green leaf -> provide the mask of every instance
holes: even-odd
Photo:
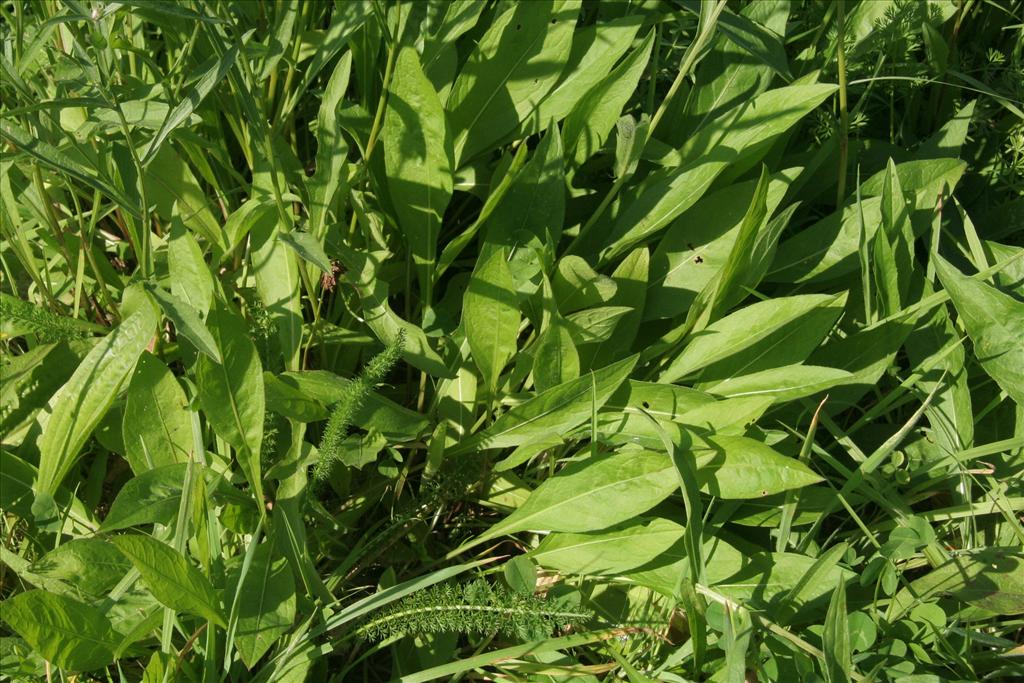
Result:
[[[130,564],[116,548],[104,538],[78,538],[65,542],[31,563],[30,569],[33,573],[51,579],[62,581],[71,585],[84,596],[101,596],[116,584],[131,568]]]
[[[360,252],[340,244],[339,251],[341,260],[347,271],[346,279],[354,286],[360,297],[362,313],[369,327],[385,345],[393,343],[401,329],[405,329],[405,343],[402,349],[402,357],[411,365],[435,377],[450,377],[451,373],[441,358],[432,348],[422,328],[401,318],[392,310],[388,300],[388,281],[378,276],[388,252]]]
[[[196,364],[196,382],[200,404],[215,431],[235,448],[239,463],[258,501],[263,500],[260,452],[263,433],[265,402],[262,369],[256,349],[248,335],[245,322],[224,303],[218,300],[209,314],[208,323],[224,362],[219,364],[204,355],[199,357]]]
[[[136,217],[140,216],[138,203],[132,201],[112,184],[109,179],[96,174],[90,169],[85,167],[45,141],[24,131],[5,118],[0,120],[0,135],[14,146],[43,164],[47,167],[76,179],[97,190],[113,200],[122,208]]]
[[[864,223],[869,241],[882,221],[882,198],[886,170],[861,184],[861,209],[852,201],[834,213],[819,220],[780,244],[777,256],[767,277],[768,281],[792,283],[827,281],[853,273],[858,267],[856,255],[861,241],[860,216],[859,211],[863,210]],[[966,163],[955,159],[936,159],[903,163],[895,167],[902,191],[915,193],[915,209],[931,213],[934,209],[936,197],[945,184],[952,190],[966,169]]]
[[[198,615],[222,627],[226,627],[226,621],[219,604],[219,599],[208,578],[189,563],[183,555],[169,546],[149,536],[131,534],[112,538],[113,543],[132,563],[141,575],[151,593],[160,603],[173,610]]]
[[[274,553],[274,543],[266,542],[257,547],[253,555],[251,564],[240,588],[235,636],[235,643],[244,664],[251,669],[262,657],[288,630],[294,621],[296,610],[296,593],[292,571],[285,557]]]
[[[707,195],[673,221],[652,252],[650,274],[644,318],[650,320],[680,316],[686,313],[696,296],[715,276],[730,256],[744,217],[757,189],[757,180],[750,180],[728,186]],[[773,175],[768,187],[766,201],[768,215],[774,214],[802,169],[791,168]]]
[[[251,225],[250,249],[257,290],[264,306],[274,323],[286,367],[290,369],[298,368],[298,356],[302,333],[302,312],[299,300],[300,288],[299,264],[292,250],[286,247],[284,236],[289,233],[292,225],[284,225],[281,213],[268,210],[260,214]],[[269,170],[261,174],[254,170],[254,196],[269,196],[264,185],[271,183]],[[260,170],[270,165],[269,161],[259,157],[255,167]]]
[[[400,49],[395,65],[382,132],[388,188],[395,209],[398,225],[408,245],[419,281],[421,297],[428,307],[433,301],[434,270],[437,258],[437,242],[442,220],[453,190],[451,137],[446,129],[444,108],[433,86],[423,73],[416,50],[410,46]]]
[[[525,503],[478,538],[477,542],[525,530],[583,532],[604,529],[630,519],[660,503],[679,488],[672,461],[665,454],[646,451],[632,451],[612,455],[592,457],[569,465],[557,475],[546,480],[532,492]]]
[[[184,301],[155,285],[150,285],[145,288],[157,301],[166,315],[174,325],[177,332],[193,344],[200,351],[216,362],[221,362],[221,357],[215,341],[196,309]]]
[[[142,156],[141,162],[143,166],[147,166],[154,157],[169,134],[176,128],[189,119],[195,109],[224,77],[233,65],[238,53],[238,48],[233,46],[217,59],[208,62],[195,84],[174,107],[150,142]]]
[[[485,430],[464,441],[451,451],[451,455],[466,453],[481,449],[491,449],[521,446],[533,440],[546,438],[556,434],[565,434],[591,417],[594,410],[600,409],[613,393],[629,376],[636,364],[638,357],[634,355],[604,368],[547,390],[510,409]]]
[[[538,338],[534,353],[533,371],[535,385],[539,392],[579,377],[580,364],[578,355],[568,328],[561,320],[554,320],[544,333]]]
[[[671,548],[682,541],[685,531],[684,527],[668,519],[654,518],[632,522],[604,531],[588,533],[574,533],[558,532],[547,535],[540,544],[530,555],[539,565],[567,574],[599,576],[621,574],[659,559]]]
[[[503,197],[486,219],[486,243],[505,247],[509,253],[514,255],[517,249],[530,249],[533,241],[541,244],[543,271],[548,274],[554,264],[556,249],[562,234],[566,199],[562,139],[557,126],[552,126],[535,149],[531,158],[511,180]]]
[[[722,380],[701,383],[696,385],[697,389],[725,398],[751,397],[758,396],[771,398],[776,404],[814,395],[833,387],[856,382],[855,375],[845,370],[834,368],[799,364],[795,364],[726,378]]]
[[[340,193],[344,197],[348,179],[344,171],[344,164],[348,154],[348,146],[338,124],[338,111],[349,83],[353,53],[346,52],[335,66],[323,94],[317,118],[317,145],[315,174],[305,183],[309,194],[309,229],[311,234],[322,239],[326,234],[328,214],[335,196]],[[342,13],[334,16],[343,18],[348,13]]]
[[[846,605],[846,593],[844,584],[841,580],[837,584],[832,596],[826,617],[823,635],[823,650],[825,657],[825,668],[826,680],[830,683],[844,683],[850,680],[852,664],[851,659],[851,649],[848,617]]]
[[[489,149],[505,136],[527,121],[540,102],[556,83],[568,58],[580,4],[579,0],[541,0],[511,5],[498,16],[479,40],[468,58],[452,88],[447,107],[454,136],[455,168],[474,156]]]
[[[159,318],[157,308],[146,294],[137,289],[126,290],[126,304],[132,303],[136,309],[121,324],[96,345],[85,358],[72,376],[51,400],[52,411],[39,439],[40,460],[38,477],[35,486],[35,491],[52,494],[77,461],[81,449],[89,436],[107,412],[136,363],[156,331]]]
[[[482,257],[473,273],[463,299],[463,324],[474,362],[480,370],[485,384],[493,395],[497,391],[499,375],[516,351],[520,317],[514,282],[502,249],[492,249],[487,256]]]
[[[750,438],[739,436],[716,435],[703,438],[694,436],[692,450],[696,458],[698,478],[703,489],[712,495],[725,499],[743,499],[763,497],[779,492],[811,485],[823,480],[798,459],[784,456],[765,444]]]
[[[120,641],[109,620],[97,609],[67,597],[32,589],[5,600],[0,611],[4,620],[41,655],[59,667],[75,671],[89,671],[101,668],[113,662],[115,649]]]
[[[292,249],[302,258],[316,266],[322,273],[332,274],[332,265],[321,244],[312,233],[294,230],[296,231],[278,233],[278,239]]]
[[[575,165],[581,164],[600,150],[612,128],[622,112],[622,108],[633,94],[649,60],[654,40],[654,32],[650,31],[638,47],[598,84],[592,88],[577,103],[563,124],[565,147]]]
[[[568,255],[559,260],[556,271],[552,278],[552,285],[558,310],[564,314],[609,302],[618,290],[614,280],[598,273],[580,256]]]
[[[1010,296],[979,280],[965,276],[940,256],[933,254],[937,274],[954,305],[967,332],[974,343],[975,354],[984,369],[1009,396],[1020,406],[1024,405],[1024,304]]]
[[[701,377],[723,378],[802,361],[823,339],[844,309],[847,297],[845,292],[835,296],[810,294],[776,298],[754,303],[712,323],[692,339],[658,379],[662,382],[674,382],[704,368]]]
[[[409,441],[417,438],[430,427],[426,416],[406,408],[371,390],[362,406],[357,410],[352,419],[354,424],[366,429],[371,429],[394,441]],[[278,379],[300,395],[325,406],[333,405],[345,394],[352,380],[321,370],[282,373]],[[275,390],[268,390],[268,401],[270,393]]]
[[[197,312],[201,318],[205,319],[212,304],[215,290],[214,281],[199,245],[193,236],[186,229],[180,217],[172,221],[167,250],[167,256],[172,294]]]
[[[891,620],[898,619],[915,606],[946,595],[991,613],[1006,615],[1024,614],[1024,564],[1024,555],[1009,548],[984,548],[969,554],[955,556],[902,589],[894,596],[887,616]]]
[[[169,370],[155,357],[148,353],[142,353],[128,388],[122,425],[125,444],[125,457],[136,474],[164,465],[186,461],[192,452],[193,444],[192,427],[188,409],[188,401],[183,390]]]
[[[99,530],[108,533],[117,530],[154,523],[170,527],[179,510],[187,463],[176,463],[147,470],[127,481],[118,492]],[[202,472],[206,486],[213,499],[219,503],[252,506],[253,500],[225,482],[219,474],[196,463],[192,463],[192,468],[197,468]]]
[[[600,253],[601,263],[607,263],[667,226],[674,218],[693,205],[706,191],[713,181],[726,167],[743,159],[746,151],[761,142],[785,132],[832,94],[837,89],[834,85],[815,84],[781,88],[769,91],[728,112],[707,125],[680,150],[687,162],[677,168],[653,174],[645,183],[638,198],[622,210],[610,231],[611,238]]]

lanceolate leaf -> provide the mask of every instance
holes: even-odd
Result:
[[[208,323],[224,362],[219,364],[205,356],[199,356],[196,367],[196,382],[203,411],[216,431],[235,448],[239,463],[259,502],[263,499],[260,455],[264,421],[265,401],[261,364],[255,347],[247,333],[245,322],[223,302],[218,300],[209,314]]]
[[[121,638],[113,629],[110,621],[98,609],[69,598],[40,590],[33,590],[19,594],[4,601],[0,613],[6,622],[39,653],[58,666],[74,671],[92,671],[112,663],[115,650]]]
[[[139,289],[133,289],[130,294],[136,309],[88,354],[68,381],[51,400],[52,411],[39,440],[40,459],[38,476],[35,485],[36,491],[52,494],[74,465],[85,442],[108,410],[129,376],[139,357],[156,332],[159,317],[157,308],[146,294]]]
[[[445,112],[433,86],[423,73],[416,50],[410,46],[402,49],[397,58],[383,126],[384,161],[390,196],[396,212],[399,226],[411,252],[419,281],[421,297],[429,307],[433,299],[433,284],[438,235],[444,213],[452,194],[452,156],[450,140],[445,121]]]
[[[492,449],[519,446],[535,439],[564,434],[582,423],[591,416],[593,411],[598,410],[628,377],[639,358],[634,355],[604,368],[544,391],[524,403],[512,408],[495,421],[491,426],[462,443],[451,451],[453,455],[480,449]]]
[[[1024,406],[1024,312],[1024,303],[976,279],[965,276],[938,255],[933,255],[940,280],[951,298],[964,325],[974,344],[976,355],[983,368],[1018,405]]]
[[[210,582],[199,570],[192,566],[184,556],[169,546],[149,536],[132,534],[114,537],[113,542],[117,547],[132,563],[139,572],[153,596],[163,604],[173,610],[186,612],[203,617],[222,627],[227,625],[219,603],[219,599]]]
[[[267,541],[256,549],[239,593],[238,616],[235,641],[240,654],[247,667],[252,668],[256,663],[292,625],[296,611],[296,598],[293,574],[285,556],[275,555],[273,541]]]
[[[718,174],[728,166],[742,159],[746,150],[756,144],[786,131],[835,91],[835,86],[823,84],[784,87],[769,91],[751,100],[748,105],[729,112],[709,124],[683,148],[684,158],[691,160],[675,169],[652,175],[638,198],[619,215],[611,231],[612,239],[600,253],[602,261],[609,261],[665,227],[670,221],[695,203],[704,193]]]
[[[192,428],[185,394],[171,372],[155,357],[145,352],[140,358],[128,389],[123,422],[125,450],[125,456],[134,471],[138,473],[161,466],[187,460],[193,448]]]
[[[580,5],[579,0],[542,0],[508,6],[480,39],[455,82],[447,105],[453,130],[456,166],[485,150],[528,120],[532,112],[558,79],[569,55],[572,35]]]
[[[492,249],[486,259],[481,261],[472,276],[463,301],[463,324],[474,361],[481,372],[485,384],[492,393],[496,391],[500,374],[516,350],[520,316],[512,278],[503,249]]]
[[[594,457],[571,465],[533,491],[527,501],[508,517],[494,526],[477,540],[483,540],[523,530],[567,531],[579,532],[603,529],[625,521],[649,509],[671,495],[678,487],[671,460],[663,454],[646,451],[632,451],[612,455]]]

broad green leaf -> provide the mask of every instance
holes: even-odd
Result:
[[[989,548],[966,554],[955,556],[902,589],[894,596],[887,617],[892,620],[898,619],[915,606],[948,595],[957,600],[995,614],[1010,615],[1024,614],[1024,555],[1007,548]]]
[[[745,150],[765,140],[782,134],[820,104],[836,90],[835,86],[823,84],[783,87],[769,91],[724,114],[710,123],[684,145],[682,153],[687,162],[681,166],[653,174],[644,184],[640,195],[620,213],[600,254],[601,263],[609,262],[667,226],[672,220],[694,204],[706,191],[714,180],[726,167],[743,159]]]
[[[289,247],[302,258],[315,266],[323,273],[332,273],[332,265],[324,250],[323,246],[312,233],[302,231],[280,232],[277,238]]]
[[[649,60],[655,33],[651,30],[638,47],[598,84],[592,88],[577,103],[563,124],[563,132],[565,148],[575,165],[581,164],[600,150],[612,128],[622,112],[622,108],[633,94]]]
[[[482,535],[478,541],[526,530],[584,532],[604,529],[628,520],[660,503],[678,489],[678,481],[673,472],[672,462],[664,454],[647,451],[632,451],[604,456],[597,456],[573,463],[535,489],[525,503]]]
[[[463,324],[474,362],[480,370],[486,387],[493,396],[498,388],[498,379],[507,363],[516,352],[520,320],[519,308],[512,277],[502,249],[492,249],[488,255],[480,260],[471,278],[463,299]]]
[[[179,217],[172,221],[167,250],[167,256],[172,294],[198,312],[199,316],[205,319],[212,304],[215,290],[213,278],[200,248],[194,237],[187,231]]]
[[[28,133],[4,117],[0,122],[0,135],[16,148],[27,154],[47,167],[76,179],[97,190],[113,200],[122,208],[138,218],[139,212],[139,204],[131,200],[119,190],[115,186],[108,178],[99,176],[92,170],[79,163],[48,143]]]
[[[733,15],[726,9],[718,19],[721,33],[708,56],[702,60],[697,73],[697,86],[689,100],[687,116],[679,127],[678,137],[685,131],[696,130],[744,101],[761,93],[769,86],[773,76],[773,66],[771,62],[761,59],[750,60],[746,55],[755,44],[745,34],[751,33],[749,25],[759,22],[761,43],[764,47],[763,53],[776,50],[771,44],[771,34],[784,35],[789,8],[778,2],[756,2],[745,6],[739,15]],[[748,25],[737,25],[736,20],[746,20]],[[780,57],[784,67],[785,53]],[[680,137],[666,139],[681,141]],[[735,27],[726,25],[732,22]]]
[[[780,598],[798,584],[816,562],[814,558],[795,553],[760,553],[743,558],[743,566],[735,573],[717,582],[716,589],[727,596],[756,608],[769,609],[777,607]],[[800,617],[806,607],[818,606],[824,614],[827,597],[839,582],[853,578],[853,573],[834,564],[819,580],[808,587],[794,606],[798,609],[798,617],[790,624],[803,623]]]
[[[739,436],[716,435],[704,438],[694,437],[692,451],[697,463],[697,473],[703,489],[712,495],[725,499],[740,499],[764,497],[779,492],[811,485],[819,482],[823,479],[797,459],[784,456],[765,444],[750,438]]]
[[[324,91],[317,118],[317,148],[315,173],[306,183],[309,194],[309,229],[311,234],[322,239],[326,233],[328,212],[339,189],[344,197],[347,178],[343,168],[348,152],[348,146],[337,122],[339,106],[348,87],[351,70],[352,52],[346,52],[336,64]]]
[[[566,433],[591,417],[594,410],[600,409],[613,393],[629,376],[636,364],[638,357],[634,355],[602,369],[542,392],[523,403],[511,408],[486,429],[461,443],[451,451],[452,455],[466,453],[481,449],[491,449],[521,446],[533,440]]]
[[[522,133],[538,133],[550,120],[560,121],[567,116],[582,97],[601,82],[631,45],[642,24],[643,16],[635,14],[615,18],[574,30],[568,62],[558,82],[540,103],[535,114],[523,124]]]
[[[629,254],[618,266],[612,274],[612,279],[616,286],[616,291],[610,302],[614,305],[606,308],[622,307],[626,309],[621,318],[617,318],[610,334],[591,349],[583,349],[582,354],[583,367],[601,367],[614,361],[632,348],[637,337],[646,301],[650,260],[649,251],[645,248],[638,248]],[[590,322],[583,325],[591,330]]]
[[[146,291],[150,293],[159,304],[167,318],[173,323],[178,334],[185,338],[200,351],[216,362],[221,362],[220,353],[213,337],[200,316],[199,312],[190,305],[176,296],[155,285],[146,286]]]
[[[279,212],[265,211],[250,226],[250,250],[257,291],[276,328],[286,369],[297,369],[302,332],[302,312],[299,300],[300,290],[299,264],[291,248],[287,247],[283,236],[289,233],[291,226],[283,224],[283,218]],[[266,187],[271,182],[269,170],[259,172],[271,162],[259,157],[254,170],[253,197],[264,198],[270,195]]]
[[[850,274],[858,269],[857,256],[861,236],[859,211],[862,210],[868,241],[882,221],[882,195],[886,171],[862,183],[860,210],[854,201],[834,213],[809,226],[780,244],[777,256],[767,277],[768,281],[792,283],[827,281]],[[904,192],[913,192],[916,198],[914,205],[918,211],[933,211],[937,195],[944,185],[954,188],[967,167],[965,163],[954,159],[937,159],[896,165],[900,186]]]
[[[257,547],[253,555],[251,564],[240,588],[235,636],[235,643],[244,664],[251,669],[256,663],[287,631],[294,621],[296,610],[295,584],[291,568],[284,556],[275,554],[273,542],[266,542]]]
[[[503,246],[513,255],[516,249],[530,249],[530,242],[535,238],[543,247],[542,263],[545,273],[550,272],[555,260],[555,251],[562,234],[566,199],[562,140],[558,126],[550,128],[534,151],[532,157],[512,179],[501,201],[486,220],[486,243]]]
[[[738,235],[743,218],[756,190],[757,182],[753,180],[730,185],[710,193],[676,219],[658,242],[651,256],[650,275],[644,319],[649,320],[680,316],[686,312],[697,295],[726,263]],[[768,215],[774,214],[781,203],[785,194],[800,172],[800,168],[791,168],[773,175],[769,183],[766,201]]]
[[[579,345],[585,345],[607,343],[612,337],[623,319],[634,310],[631,306],[599,306],[574,312],[565,317],[564,323],[568,328],[574,342]],[[614,352],[608,354],[612,359],[611,363],[622,356],[623,348],[617,347]],[[611,300],[627,301],[624,297],[619,297],[617,291]]]
[[[695,386],[700,390],[725,398],[752,397],[768,397],[776,403],[780,403],[818,394],[830,388],[844,384],[853,384],[856,380],[855,375],[845,370],[835,368],[798,364],[794,364],[708,382],[703,382]]]
[[[147,470],[127,481],[118,492],[100,528],[104,533],[132,527],[155,523],[170,527],[179,510],[187,463],[176,463]],[[226,483],[218,473],[192,462],[192,467],[200,470],[203,474],[206,487],[213,499],[219,503],[243,506],[253,506],[252,499]]]
[[[188,165],[171,146],[164,146],[145,170],[145,184],[148,201],[154,205],[159,216],[173,225],[178,218],[189,229],[204,238],[209,244],[222,250],[226,248],[226,240],[223,229],[211,210],[210,203],[204,190]],[[134,171],[130,159],[126,158],[119,171],[127,182],[134,183]]]
[[[826,680],[830,683],[844,683],[850,680],[852,664],[851,659],[851,648],[848,615],[846,607],[846,594],[845,587],[842,582],[838,582],[834,591],[825,620],[823,636],[823,650],[825,658],[825,668]]]
[[[261,363],[255,347],[248,334],[244,320],[229,308],[228,304],[217,300],[207,320],[224,363],[217,363],[204,355],[198,357],[196,365],[196,379],[199,401],[204,413],[216,432],[235,448],[239,463],[258,501],[263,499],[260,453],[264,423],[265,401]]]
[[[302,422],[313,422],[327,419],[329,413],[324,405],[300,391],[292,382],[280,379],[271,373],[264,371],[263,376],[267,410],[273,411],[290,419]]]
[[[683,539],[686,528],[668,519],[654,518],[641,520],[603,531],[588,533],[573,533],[557,532],[548,535],[530,555],[540,566],[568,574],[599,576],[620,574],[657,560]]]
[[[106,413],[129,376],[138,359],[155,334],[159,317],[158,310],[147,295],[138,288],[126,291],[126,303],[134,307],[135,311],[92,349],[72,376],[51,400],[52,412],[44,427],[39,440],[40,459],[38,476],[35,486],[37,492],[52,494],[77,461],[81,449],[92,432]]]
[[[493,22],[477,43],[454,83],[447,105],[451,126],[454,133],[455,169],[474,156],[487,150],[529,119],[540,102],[556,83],[568,58],[580,4],[579,0],[542,0],[508,6]]]
[[[27,519],[32,516],[32,507],[35,497],[32,487],[37,477],[38,468],[4,449],[0,449],[0,507],[11,514]],[[76,525],[83,529],[95,530],[98,525],[91,511],[75,496],[64,487],[58,487],[53,497],[59,508],[67,514],[64,531],[71,533]]]
[[[44,408],[49,398],[69,379],[91,345],[91,340],[71,343],[39,344],[19,355],[5,358],[3,369],[3,380],[0,384],[0,430],[5,444],[15,445],[20,442],[20,434],[31,425],[39,411]]]
[[[68,583],[84,596],[101,596],[117,583],[132,566],[117,549],[104,538],[77,538],[64,543],[32,562],[30,569],[35,574]]]
[[[132,534],[114,537],[112,541],[117,547],[132,563],[139,572],[152,595],[165,606],[173,610],[198,615],[223,628],[227,625],[219,603],[219,598],[208,578],[190,564],[182,554],[164,543],[149,536]]]
[[[560,320],[554,320],[538,339],[534,352],[534,361],[533,366],[534,382],[539,392],[579,377],[580,364],[578,354],[568,327]]]
[[[190,89],[173,108],[141,156],[142,165],[146,166],[154,157],[169,134],[176,128],[189,119],[195,109],[224,77],[233,65],[238,53],[238,48],[233,46],[217,59],[213,59],[201,66],[202,74]]]
[[[1009,396],[1020,406],[1024,406],[1024,311],[1023,303],[977,279],[967,277],[937,254],[933,254],[936,270],[943,286],[949,295],[974,345],[975,354],[984,369]]]
[[[559,260],[556,271],[552,278],[552,284],[557,307],[560,312],[565,314],[609,302],[617,291],[617,286],[614,280],[598,273],[583,258],[573,255],[568,255]]]
[[[863,329],[844,337],[834,336],[813,352],[807,361],[807,365],[838,369],[853,373],[853,377],[843,381],[844,386],[829,392],[831,405],[849,405],[875,386],[878,380],[891,365],[914,325],[910,321],[892,320],[874,327]]]
[[[188,401],[178,381],[161,361],[149,353],[142,353],[128,388],[123,421],[123,434],[125,445],[125,457],[136,474],[164,465],[186,461],[192,451],[193,443],[191,420],[188,409]]]
[[[400,50],[395,64],[382,131],[382,139],[388,187],[399,227],[409,248],[420,285],[420,296],[428,307],[433,301],[434,270],[437,258],[437,240],[445,210],[451,198],[453,188],[451,138],[446,128],[444,108],[433,86],[424,74],[416,50],[409,45]]]
[[[402,406],[374,392],[370,392],[362,406],[356,412],[353,418],[353,424],[376,431],[392,441],[409,441],[417,438],[429,428],[429,422],[425,416]],[[324,406],[333,405],[344,395],[352,380],[321,370],[309,370],[298,372],[290,372],[280,375],[276,378],[299,394]]]
[[[339,249],[341,261],[348,272],[346,278],[355,288],[360,297],[362,312],[368,326],[384,344],[389,344],[397,338],[400,330],[405,329],[405,343],[402,350],[402,358],[411,365],[435,377],[449,377],[450,372],[438,354],[432,349],[422,328],[399,317],[391,308],[388,298],[388,284],[378,274],[388,254],[384,252],[363,252],[354,250],[342,245]]]
[[[41,655],[59,667],[75,671],[90,671],[104,667],[113,662],[115,649],[120,641],[108,618],[97,609],[67,597],[32,589],[5,600],[0,611],[3,620]]]
[[[659,378],[660,382],[673,382],[704,368],[701,378],[725,378],[802,361],[821,342],[845,307],[846,292],[835,296],[810,294],[776,298],[754,303],[712,323],[693,338]]]

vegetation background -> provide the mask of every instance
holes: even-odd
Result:
[[[204,681],[944,681],[1021,680],[1024,654],[1024,7],[1012,0],[581,1],[3,0],[0,4],[0,397],[0,677],[5,680]]]

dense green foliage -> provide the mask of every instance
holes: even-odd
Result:
[[[1024,670],[1024,7],[1010,0],[630,0],[336,0],[59,0],[0,1],[0,436],[0,680],[206,681],[497,680],[536,681],[1011,681]]]

